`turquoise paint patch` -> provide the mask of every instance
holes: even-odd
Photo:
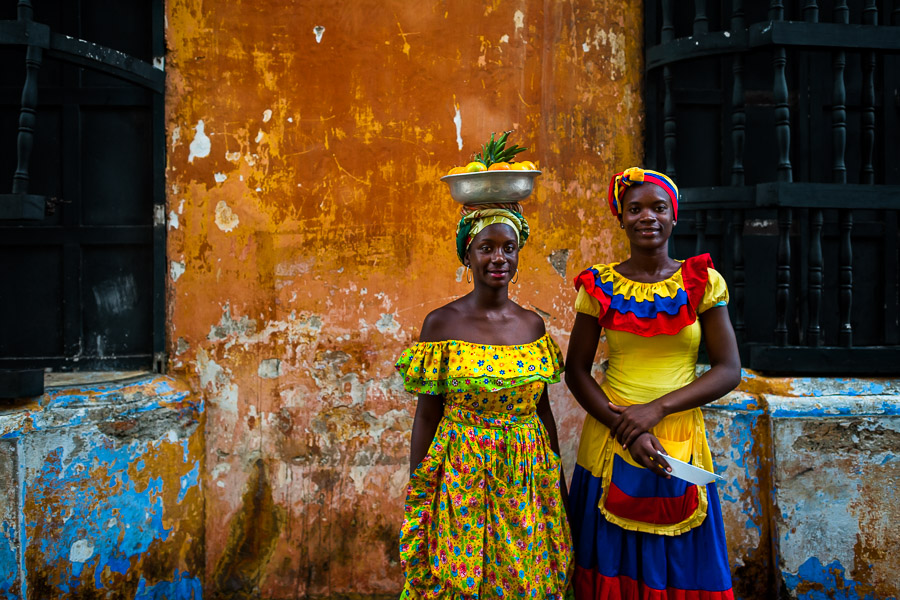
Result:
[[[727,484],[720,487],[723,501],[738,505],[749,500],[749,504],[740,509],[747,518],[745,528],[756,530],[761,537],[763,513],[758,474],[760,469],[760,459],[757,455],[755,433],[759,418],[765,412],[756,406],[756,399],[738,396],[729,405],[704,406],[704,411],[711,409],[719,413],[729,413],[730,419],[726,426],[718,425],[713,435],[718,439],[730,439],[728,454],[730,461],[729,469],[736,469],[737,473],[729,474],[726,469],[716,469],[717,473],[726,477]],[[742,487],[741,482],[745,482],[748,489]]]
[[[878,395],[887,394],[896,394],[900,383],[897,379],[886,380],[875,380],[859,378],[821,378],[800,377],[791,379],[793,390],[800,396],[814,397],[827,396],[847,396],[845,397]]]
[[[45,515],[43,523],[27,522],[28,538],[33,539],[39,526],[53,528],[54,536],[40,536],[42,554],[49,563],[71,564],[71,571],[61,571],[61,583],[77,589],[82,569],[93,570],[96,589],[104,589],[102,575],[105,569],[119,573],[126,573],[134,560],[143,555],[156,540],[165,542],[171,530],[164,527],[162,494],[164,486],[162,478],[151,478],[145,483],[132,481],[127,471],[131,463],[149,451],[152,442],[130,444],[116,448],[103,438],[84,436],[81,442],[84,451],[76,455],[68,455],[66,464],[62,462],[62,448],[57,448],[47,456],[39,473],[31,480],[29,492],[37,504],[52,507],[53,511]],[[71,563],[68,558],[73,544],[82,539],[90,542],[94,550],[85,563]],[[110,482],[97,480],[99,469],[105,470]]]
[[[14,544],[14,539],[16,536],[16,530],[6,520],[0,523],[0,598],[13,598],[12,594],[12,590],[16,585],[18,581],[18,571],[17,567],[18,561],[17,555]]]
[[[771,411],[772,417],[787,418],[807,418],[811,417],[826,418],[831,418],[839,416],[851,416],[855,417],[874,416],[895,416],[900,415],[900,402],[886,400],[879,403],[873,403],[864,407],[850,403],[846,404],[830,403],[823,405],[804,405],[800,403],[792,404],[791,406],[777,405]]]
[[[142,575],[133,600],[202,600],[202,585],[200,580],[176,569],[172,580],[148,585]]]
[[[877,600],[871,593],[862,595],[858,589],[861,584],[846,577],[844,568],[838,560],[823,566],[817,557],[812,557],[802,564],[796,574],[790,573],[783,573],[785,583],[789,590],[795,593],[801,584],[812,584],[817,587],[821,587],[823,591],[815,589],[796,595],[797,600]],[[843,585],[838,589],[838,578]]]
[[[200,485],[199,462],[191,459],[189,434],[193,436],[204,402],[172,387],[174,382],[162,376],[153,375],[139,380],[51,389],[42,397],[39,406],[4,414],[0,436],[24,444],[25,483],[20,491],[18,517],[23,526],[0,522],[0,600],[12,597],[10,591],[29,578],[14,549],[33,545],[39,550],[43,565],[52,565],[54,596],[96,591],[102,595],[119,591],[109,586],[111,574],[133,574],[151,548],[170,542],[173,525],[164,526],[165,517],[164,490],[171,499],[173,488],[181,486],[179,503],[187,488]],[[176,570],[172,580],[143,585],[141,598],[202,599],[201,581]],[[136,438],[104,434],[96,428],[99,424],[133,419],[147,422],[177,415],[181,435],[173,438],[171,431],[146,429]],[[165,464],[164,471],[147,473],[147,461],[155,459],[162,445],[182,444],[184,463]],[[27,521],[22,511],[26,495],[42,508],[43,513]],[[93,580],[85,586],[81,584],[80,575]],[[16,599],[27,594],[28,589],[17,590]],[[71,561],[78,554],[83,562]]]
[[[177,499],[177,503],[180,504],[184,498],[188,490],[199,485],[199,462],[195,462],[193,467],[190,472],[180,478],[181,488]]]

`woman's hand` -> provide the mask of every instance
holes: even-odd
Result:
[[[671,468],[668,463],[658,452],[665,454],[665,451],[657,438],[649,433],[645,432],[637,437],[635,443],[631,446],[630,451],[631,455],[637,463],[652,471],[657,475],[668,479],[672,478],[670,474]]]
[[[654,402],[631,405],[626,407],[617,405],[610,402],[609,406],[619,417],[610,429],[611,433],[625,448],[629,448],[641,434],[647,432],[661,421],[665,416],[661,407]]]

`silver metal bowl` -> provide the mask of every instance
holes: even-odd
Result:
[[[486,171],[470,173],[463,173],[444,176],[440,179],[448,184],[451,196],[456,202],[469,205],[475,204],[521,202],[533,192],[535,177],[541,174],[541,170],[525,171],[509,171]]]

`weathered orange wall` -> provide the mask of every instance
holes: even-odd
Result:
[[[524,204],[534,234],[523,252],[515,299],[544,315],[548,329],[564,347],[573,318],[571,276],[590,263],[622,257],[624,241],[604,207],[605,186],[613,167],[638,163],[641,155],[641,4],[633,2],[461,0],[327,2],[323,0],[170,0],[167,9],[169,266],[169,368],[190,378],[207,401],[207,592],[209,596],[290,598],[342,594],[393,595],[401,586],[397,539],[405,489],[414,398],[403,391],[392,364],[402,349],[414,341],[426,312],[466,292],[452,242],[458,208],[438,179],[453,165],[464,164],[491,132],[515,127],[514,138],[543,169],[536,194]],[[582,415],[560,384],[551,391],[570,470]]]

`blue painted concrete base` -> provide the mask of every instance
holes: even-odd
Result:
[[[202,476],[204,451],[201,421],[203,408],[185,385],[164,376],[147,375],[125,381],[50,389],[33,404],[0,411],[0,533],[0,599],[90,597],[200,599],[204,560]]]
[[[872,600],[900,598],[900,557],[896,551],[900,546],[900,504],[897,490],[900,485],[900,386],[896,380],[817,379],[771,379],[762,386],[760,377],[750,374],[744,381],[745,392],[736,392],[704,409],[708,433],[718,473],[727,478],[720,491],[737,597],[742,599],[771,598]]]

